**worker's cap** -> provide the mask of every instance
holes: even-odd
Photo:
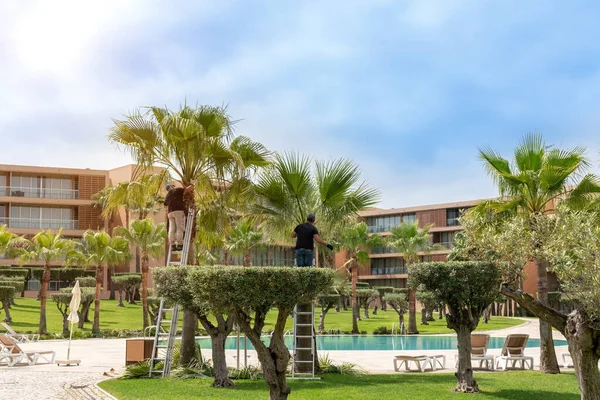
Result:
[[[171,186],[172,187],[174,186],[171,184],[167,184],[166,186],[166,190],[170,190]]]
[[[312,222],[316,221],[315,220],[315,215],[311,213],[312,214],[308,214],[307,219],[307,221]]]

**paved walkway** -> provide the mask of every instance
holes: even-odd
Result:
[[[120,374],[124,370],[125,352],[125,339],[89,339],[85,340],[73,340],[71,346],[71,359],[82,359],[81,365],[67,367],[54,364],[26,365],[9,368],[4,365],[0,366],[0,378],[1,398],[12,399],[58,400],[71,399],[112,399],[95,388],[96,383]],[[321,351],[320,355],[328,353],[330,358],[338,363],[345,361],[353,363],[374,373],[393,373],[392,357],[400,353],[409,355],[426,354],[443,354],[447,356],[446,373],[453,367],[455,350],[415,350],[405,351]],[[539,324],[537,319],[524,319],[523,324],[512,328],[489,332],[491,336],[504,337],[511,333],[527,333],[532,338],[539,338]],[[51,349],[56,351],[58,360],[66,358],[68,341],[64,340],[54,340],[22,345],[23,349]],[[527,348],[527,354],[533,356],[535,365],[539,368],[539,348]],[[230,366],[236,366],[236,350],[227,350],[227,361]],[[255,351],[249,351],[249,364],[258,364]],[[557,356],[567,351],[566,346],[556,347]],[[203,350],[203,356],[211,358],[211,350]],[[564,339],[560,333],[554,332],[555,339]],[[500,349],[492,350],[492,354],[499,354]]]

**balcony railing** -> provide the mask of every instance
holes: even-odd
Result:
[[[74,230],[78,229],[78,220],[63,220],[41,219],[37,218],[33,219],[23,218],[0,218],[0,224],[6,224],[9,228],[42,229],[57,229]]]
[[[368,232],[371,233],[388,232],[392,230],[396,225],[377,225],[375,226],[368,226]]]
[[[78,199],[79,195],[78,190],[72,189],[57,189],[33,187],[20,187],[0,186],[0,196],[18,197],[35,198],[65,199]]]
[[[438,243],[435,243],[442,246],[445,248],[450,249],[454,248],[453,247],[453,242],[442,242]]]
[[[371,270],[371,274],[374,275],[381,275],[400,274],[406,274],[406,268],[404,267],[372,267]]]

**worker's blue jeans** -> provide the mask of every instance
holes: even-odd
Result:
[[[313,260],[314,256],[313,254],[313,250],[305,249],[296,249],[296,266],[299,267],[312,267],[313,265]]]

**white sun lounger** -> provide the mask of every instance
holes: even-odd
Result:
[[[2,325],[7,332],[6,334],[14,339],[19,343],[34,342],[38,340],[39,340],[39,334],[20,334],[15,332],[14,329],[4,322],[1,322],[0,325]]]
[[[4,335],[5,336],[0,335],[0,363],[6,362],[9,367],[15,366],[16,364],[24,362],[30,365],[36,365],[40,359],[50,363],[54,363],[56,352],[49,350],[29,350],[25,351],[20,348],[17,343],[12,337]]]
[[[419,370],[423,373],[428,367],[435,371],[438,365],[443,369],[445,368],[446,360],[446,355],[423,355],[415,356],[403,355],[399,355],[394,357],[394,369],[396,372],[400,372],[403,365],[404,365],[406,371],[409,371],[412,364],[414,363]]]

